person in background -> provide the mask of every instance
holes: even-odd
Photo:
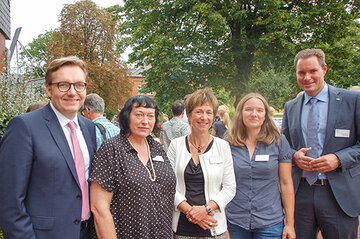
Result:
[[[187,115],[186,110],[185,108],[184,113],[182,119],[182,121],[188,124],[189,124],[188,118]],[[187,94],[186,96],[185,94],[184,100],[184,104],[186,104],[186,102],[187,98],[192,94]]]
[[[292,151],[285,137],[281,136],[276,126],[271,118],[270,108],[264,97],[259,94],[251,93],[245,96],[238,104],[231,129],[227,138],[231,146],[231,150],[234,163],[234,167],[236,178],[236,194],[234,198],[228,205],[226,209],[226,214],[228,222],[228,229],[231,238],[250,238],[257,239],[270,238],[275,239],[288,238],[295,239],[294,218],[294,195],[293,182],[291,176],[291,169]],[[284,211],[285,213],[285,226],[284,223]]]
[[[360,178],[360,93],[330,86],[324,80],[327,70],[324,52],[320,49],[307,49],[299,52],[296,56],[294,62],[298,84],[306,93],[286,103],[283,120],[282,130],[294,151],[293,166],[293,178],[296,196],[295,205],[295,227],[298,239],[316,239],[320,228],[323,237],[327,239],[357,239],[358,219],[360,208],[360,192],[359,188]]]
[[[233,168],[232,158],[229,144],[225,141],[217,137],[213,137],[208,133],[211,126],[218,107],[218,102],[213,92],[209,88],[198,90],[189,96],[185,102],[185,106],[191,129],[191,134],[174,139],[171,143],[167,153],[177,178],[173,217],[173,223],[172,228],[174,232],[174,239],[207,238],[226,238],[226,233],[227,227],[225,213],[225,207],[235,194],[235,178]]]
[[[40,103],[36,103],[32,104],[27,108],[26,113],[31,112],[38,109],[42,108],[48,104],[48,102],[38,102]]]
[[[218,120],[215,120],[215,121],[212,126],[212,135],[223,139],[224,137],[225,132],[230,128],[230,124],[229,109],[226,105],[220,105],[218,109],[217,114]]]
[[[77,114],[86,97],[87,71],[85,63],[77,57],[70,56],[53,60],[47,67],[45,76],[46,84],[46,92],[51,102],[41,109],[14,117],[9,123],[4,136],[0,144],[0,224],[7,239],[29,238],[48,239],[78,238],[83,239],[90,239],[90,229],[91,221],[87,180],[92,159],[96,149],[96,143],[95,126],[91,121]]]
[[[170,163],[162,146],[150,136],[151,131],[157,130],[157,121],[159,113],[159,109],[155,101],[146,96],[138,95],[128,99],[120,113],[119,120],[121,130],[120,134],[104,142],[98,151],[94,159],[90,178],[91,186],[91,208],[94,215],[96,232],[99,238],[129,238],[139,239],[172,238],[171,223],[176,179]]]
[[[188,123],[185,123],[181,120],[183,116],[184,110],[184,103],[180,100],[176,100],[172,105],[172,110],[173,118],[169,121],[164,123],[161,130],[160,141],[164,146],[165,151],[167,152],[169,146],[171,141],[172,140],[179,137],[190,134],[190,127]]]
[[[360,86],[354,86],[349,89],[352,91],[356,91],[360,92]]]
[[[105,107],[105,103],[103,99],[97,94],[93,93],[87,95],[85,99],[84,104],[82,107],[82,114],[87,118],[93,121],[96,126],[96,133],[97,151],[103,142],[107,139],[114,137],[120,133],[120,128],[116,127],[115,125],[108,121],[104,115]]]
[[[115,114],[113,117],[113,120],[112,118],[111,123],[120,128],[120,126],[118,120],[118,115]]]

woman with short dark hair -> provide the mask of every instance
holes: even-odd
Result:
[[[90,179],[91,183],[91,209],[94,214],[95,227],[98,238],[171,238],[171,223],[175,186],[175,177],[169,161],[161,145],[151,137],[150,133],[157,129],[157,121],[159,110],[155,101],[145,96],[140,95],[129,98],[120,113],[119,120],[121,131],[120,135],[114,137],[104,142],[97,153],[93,161]]]

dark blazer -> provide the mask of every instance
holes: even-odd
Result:
[[[0,144],[0,224],[4,232],[5,238],[10,239],[28,238],[49,239],[79,238],[80,234],[81,206],[81,192],[71,151],[57,117],[49,104],[44,108],[15,117],[9,123],[4,136]],[[96,149],[95,126],[91,121],[79,115],[78,120],[87,145],[91,161]]]
[[[329,181],[330,186],[335,197],[342,210],[349,216],[356,217],[360,214],[360,192],[359,188],[360,182],[360,112],[360,94],[357,92],[336,88],[329,85],[329,103],[325,139],[322,155],[333,153],[337,155],[341,162],[341,166],[332,171],[325,173]],[[285,108],[282,126],[282,130],[287,139],[294,150],[298,150],[306,147],[302,133],[301,126],[301,114],[304,97],[303,95],[286,103]],[[302,170],[293,162],[293,177],[295,192],[299,186]],[[335,137],[335,129],[350,130],[350,137]]]

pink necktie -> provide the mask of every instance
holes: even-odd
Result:
[[[77,136],[75,126],[75,122],[71,121],[67,124],[71,131],[71,138],[73,146],[74,156],[75,165],[81,189],[82,195],[82,211],[81,218],[82,220],[86,220],[89,212],[89,205],[88,190],[86,182],[85,168],[85,164],[83,156]]]

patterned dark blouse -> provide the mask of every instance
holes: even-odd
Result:
[[[134,148],[132,147],[124,134],[121,134],[104,142],[97,153],[92,163],[92,169],[89,181],[93,181],[98,183],[106,190],[114,193],[111,204],[110,210],[114,220],[116,232],[118,238],[154,239],[161,238],[172,238],[172,233],[171,224],[174,198],[176,183],[175,175],[168,159],[161,145],[150,136],[146,138],[149,144],[152,159],[156,175],[156,182],[150,180],[148,172],[138,157]],[[150,160],[147,165],[151,172]]]

